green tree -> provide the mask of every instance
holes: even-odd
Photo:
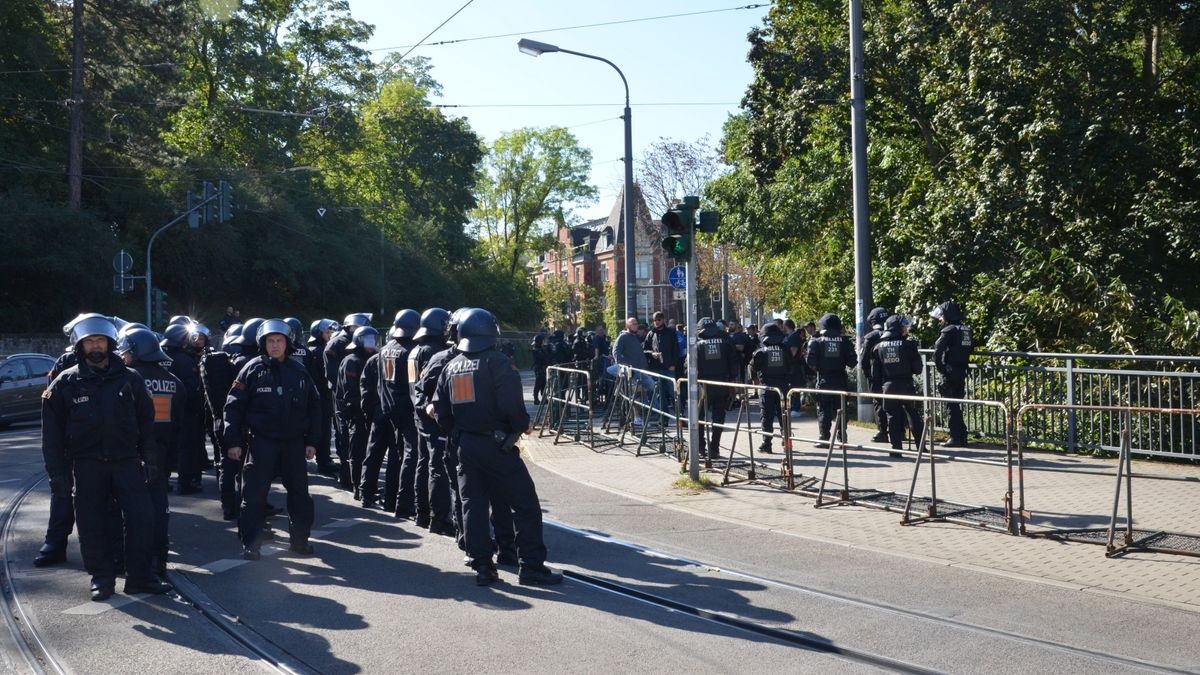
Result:
[[[549,250],[554,240],[548,226],[557,214],[563,214],[568,203],[594,199],[597,191],[587,180],[591,159],[591,152],[580,145],[574,135],[561,126],[542,129],[525,128],[503,135],[494,142],[483,164],[483,174],[478,185],[478,206],[474,213],[474,220],[485,252],[491,259],[501,263],[514,277],[525,258]]]
[[[1196,336],[1174,329],[1200,307],[1200,290],[1184,277],[1195,262],[1200,224],[1197,133],[1200,122],[1200,21],[1191,2],[1029,0],[1022,3],[988,3],[971,0],[884,0],[872,6],[866,18],[870,198],[876,302],[919,316],[947,296],[963,302],[982,336],[994,347],[1142,351],[1194,349]],[[727,122],[721,151],[731,170],[709,186],[726,217],[721,237],[748,252],[769,256],[760,268],[776,291],[775,301],[808,314],[853,310],[848,115],[843,105],[848,73],[845,2],[777,2],[763,28],[750,33],[750,60],[756,72],[740,114]]]

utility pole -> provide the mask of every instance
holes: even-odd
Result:
[[[77,212],[81,209],[83,145],[83,113],[84,95],[83,90],[84,48],[83,22],[84,0],[74,0],[72,12],[73,49],[71,95],[69,106],[68,204],[69,210]]]
[[[873,305],[872,290],[872,276],[870,254],[871,244],[868,203],[867,160],[867,136],[865,118],[865,100],[863,66],[863,13],[862,0],[850,0],[850,58],[852,146],[853,208],[855,260],[855,282],[856,300],[854,309],[857,346],[861,349],[866,332],[865,325],[866,310]],[[858,397],[858,419],[871,419],[872,406],[868,398]],[[859,393],[868,389],[865,377],[857,377]]]

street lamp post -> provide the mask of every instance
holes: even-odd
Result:
[[[566,49],[550,44],[523,38],[518,43],[518,47],[521,52],[535,57],[545,53],[560,52],[600,61],[612,67],[620,76],[625,88],[625,105],[622,119],[624,123],[624,161],[625,165],[623,205],[624,213],[624,235],[625,247],[624,251],[625,307],[624,317],[637,316],[637,307],[635,293],[635,231],[634,224],[631,114],[628,83],[622,71],[612,62],[602,57]]]

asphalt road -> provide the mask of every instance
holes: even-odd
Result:
[[[942,672],[1109,672],[1200,669],[1200,614],[1080,593],[901,558],[802,541],[780,534],[669,511],[578,484],[533,467],[546,515],[551,564],[582,575],[550,589],[518,586],[514,570],[502,570],[502,584],[478,589],[452,540],[358,507],[325,478],[312,477],[317,510],[316,556],[302,557],[286,553],[286,520],[275,519],[281,542],[258,562],[242,562],[231,524],[222,522],[212,475],[200,496],[172,497],[172,568],[181,585],[241,639],[258,645],[288,668],[301,672],[506,672],[701,671],[859,672],[904,665]],[[36,633],[65,673],[235,673],[271,670],[272,666],[180,597],[115,596],[109,603],[90,603],[74,537],[66,565],[42,571],[30,567],[47,520],[49,492],[42,481],[20,501],[3,542],[11,570],[5,582],[9,611],[26,639]],[[7,507],[41,472],[38,428],[27,426],[0,433],[0,502]],[[0,664],[6,672],[29,671],[9,630],[0,627]],[[618,585],[619,594],[585,582],[587,576]],[[278,487],[271,501],[284,503]]]

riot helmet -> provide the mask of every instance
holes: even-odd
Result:
[[[407,338],[411,339],[420,327],[421,319],[421,315],[412,309],[403,309],[396,314],[393,324],[393,329],[390,337],[400,339]]]
[[[63,329],[64,337],[71,339],[73,328],[80,322],[84,320],[96,318],[103,319],[112,323],[108,316],[97,313],[81,313],[71,320],[64,324]]]
[[[451,314],[447,326],[448,344],[452,345],[456,345],[458,338],[458,326],[461,319],[473,308],[465,307],[460,307]]]
[[[818,320],[818,327],[823,335],[830,337],[835,337],[840,335],[843,329],[841,321],[838,315],[831,313],[827,313]]]
[[[168,326],[175,325],[181,325],[186,326],[194,322],[189,316],[183,315],[176,315],[171,317],[167,324]]]
[[[901,330],[910,326],[911,322],[907,317],[901,314],[896,314],[888,317],[884,325],[885,331],[892,334],[893,338],[901,335]]]
[[[266,354],[266,349],[265,342],[268,335],[273,334],[279,334],[283,336],[288,344],[285,353],[290,353],[292,344],[291,339],[291,328],[287,323],[282,320],[276,319],[268,319],[260,322],[255,333],[255,343],[257,344],[260,354]],[[251,322],[247,322],[243,329],[243,334],[245,334]]]
[[[784,336],[781,328],[776,323],[766,323],[762,330],[762,342],[766,345],[776,345],[783,342]]]
[[[77,321],[72,328],[70,337],[77,359],[81,361],[85,360],[94,365],[104,362],[116,347],[117,333],[115,328],[107,316],[94,316]],[[103,352],[85,352],[83,348],[83,341],[89,337],[105,336],[105,348]]]
[[[345,317],[341,324],[341,328],[358,328],[369,325],[373,315],[372,313],[352,313]]]
[[[494,346],[499,338],[500,332],[495,318],[489,311],[479,308],[472,308],[467,311],[458,324],[459,339],[457,345],[459,350],[468,353],[475,353],[484,351]]]
[[[324,339],[323,337],[325,330],[336,331],[341,327],[336,321],[326,318],[313,321],[310,326],[309,335],[309,345],[319,344]]]
[[[254,352],[257,348],[257,337],[259,328],[263,325],[264,320],[256,317],[248,320],[243,324],[242,331],[237,340],[237,344],[241,346],[244,352]]]
[[[357,351],[361,354],[365,355],[375,352],[378,348],[378,330],[370,326],[363,326],[356,331],[350,343],[346,348],[347,351]]]
[[[211,333],[207,326],[202,323],[194,322],[188,326],[188,344],[197,351],[203,351],[211,345]],[[201,341],[203,341],[203,345],[200,345]]]
[[[143,324],[135,322],[128,322],[118,329],[118,338],[122,337],[129,332],[136,329],[141,329],[150,331],[149,327]]]
[[[301,320],[295,317],[288,317],[283,320],[291,329],[290,342],[296,347],[302,346],[303,330],[303,326]]]
[[[172,361],[162,350],[158,340],[152,332],[144,328],[135,328],[122,334],[117,344],[116,353],[122,356],[129,352],[133,362],[148,363],[161,363]]]
[[[413,335],[414,339],[420,339],[426,337],[445,337],[450,315],[445,309],[435,307],[426,310],[421,316],[419,330]]]
[[[929,315],[935,319],[943,319],[948,323],[952,324],[961,322],[963,317],[959,308],[955,302],[951,300],[938,305]]]
[[[867,325],[873,328],[881,328],[890,314],[888,310],[882,307],[874,307],[869,313],[866,321]]]
[[[237,338],[243,333],[243,325],[239,323],[236,323],[229,326],[223,337],[222,345],[222,349],[228,351],[229,348],[235,346],[240,349],[241,344],[237,342]]]
[[[702,317],[697,323],[697,336],[702,337],[716,337],[722,331],[720,325],[710,317]]]
[[[163,336],[160,345],[165,348],[171,348],[180,349],[184,348],[188,341],[189,333],[189,326],[182,324],[169,324],[163,332]]]

